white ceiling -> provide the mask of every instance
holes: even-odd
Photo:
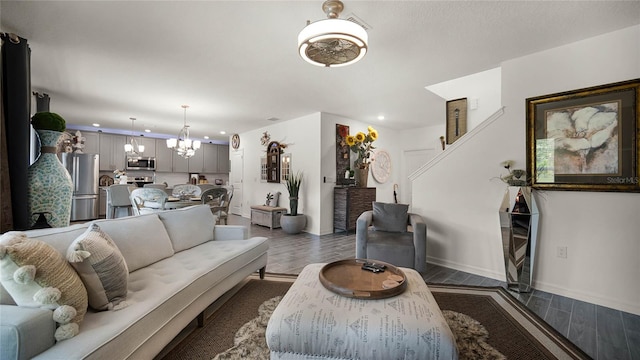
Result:
[[[325,112],[391,128],[413,128],[440,124],[445,116],[441,98],[426,90],[426,86],[497,67],[504,61],[640,23],[640,1],[366,1],[344,0],[345,8],[341,18],[354,14],[369,26],[369,52],[362,61],[350,66],[332,69],[315,67],[303,61],[297,53],[297,35],[308,20],[315,21],[325,18],[319,1],[0,1],[1,31],[14,33],[28,40],[31,50],[32,90],[50,94],[51,110],[62,115],[70,126],[100,123],[102,128],[131,130],[130,117],[136,117],[136,131],[149,127],[155,134],[176,135],[183,123],[182,103],[191,105],[186,115],[193,136],[227,140],[229,135],[269,125],[268,117],[284,121],[316,112]],[[378,114],[386,117],[382,125],[377,121]]]

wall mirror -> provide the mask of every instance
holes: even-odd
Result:
[[[281,154],[280,174],[281,172],[281,182],[285,182],[288,180],[291,173],[291,153]]]

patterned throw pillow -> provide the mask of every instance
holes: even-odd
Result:
[[[53,310],[53,318],[59,325],[55,333],[56,340],[61,341],[75,336],[79,331],[79,324],[83,319],[87,309],[87,292],[79,276],[59,252],[50,245],[42,241],[29,238],[23,232],[9,232],[0,236],[0,280],[3,286],[19,306],[47,308]]]
[[[89,306],[97,310],[118,310],[127,306],[126,299],[129,272],[123,256],[113,240],[96,224],[92,224],[84,233],[73,241],[67,252],[67,259],[79,274],[87,289]]]

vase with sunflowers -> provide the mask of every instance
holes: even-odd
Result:
[[[351,151],[357,153],[358,156],[354,163],[356,186],[363,187],[367,187],[367,183],[369,170],[369,166],[372,160],[371,155],[374,149],[373,142],[378,139],[378,132],[372,127],[368,125],[367,134],[359,132],[354,135],[347,134],[345,137],[345,141]]]

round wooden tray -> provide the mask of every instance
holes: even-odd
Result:
[[[327,264],[320,270],[319,279],[325,288],[340,295],[347,297],[363,299],[381,299],[395,296],[402,293],[407,288],[407,280],[405,274],[398,268],[391,264],[376,260],[358,259],[346,259]],[[384,272],[374,273],[361,268],[365,262],[373,262],[387,266]],[[403,279],[397,282],[397,285],[386,288],[383,287],[383,282],[389,279],[390,275],[399,276]]]

